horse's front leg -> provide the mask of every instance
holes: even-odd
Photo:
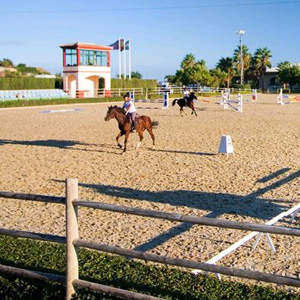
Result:
[[[186,116],[185,110],[184,112],[183,107],[180,108],[180,110],[181,117],[183,112]]]
[[[119,138],[125,133],[120,132],[116,138],[117,144],[119,147],[120,148],[122,148],[122,146],[119,142]]]
[[[196,117],[197,115],[197,114],[195,110],[194,106],[191,107],[192,111],[192,115],[194,112]]]

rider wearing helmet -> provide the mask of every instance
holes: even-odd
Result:
[[[128,115],[131,122],[131,126],[132,126],[131,130],[133,133],[136,128],[136,109],[133,102],[130,98],[130,97],[129,93],[125,93],[123,97],[124,100],[123,107],[125,109],[126,113],[126,115]]]

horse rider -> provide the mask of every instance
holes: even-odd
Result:
[[[187,88],[184,88],[184,93],[183,91],[185,101],[186,101],[187,104],[188,102],[189,96],[190,94]]]
[[[128,115],[131,122],[131,131],[134,132],[136,128],[136,109],[133,102],[130,98],[130,97],[129,93],[125,93],[123,97],[124,100],[123,107],[125,109],[127,117]]]

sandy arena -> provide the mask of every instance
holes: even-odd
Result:
[[[280,106],[276,104],[276,95],[259,95],[258,103],[244,102],[244,113],[226,111],[219,105],[201,101],[196,102],[198,117],[190,115],[191,109],[185,108],[187,115],[181,117],[177,105],[166,110],[158,109],[141,109],[147,107],[161,107],[162,104],[136,103],[139,112],[159,122],[159,126],[154,131],[156,138],[156,150],[152,151],[150,135],[145,131],[145,139],[139,151],[134,150],[139,138],[136,133],[130,135],[127,153],[123,156],[115,141],[118,131],[116,120],[104,121],[108,104],[100,104],[4,109],[0,110],[1,156],[0,190],[64,196],[64,179],[73,177],[78,178],[80,183],[79,194],[81,199],[163,211],[241,221],[263,223],[300,202],[300,103]],[[247,234],[246,232],[178,223],[80,208],[80,234],[83,239],[175,257],[205,262]],[[273,255],[264,237],[255,251],[251,249],[253,239],[222,260],[218,264],[295,277],[300,270],[299,254],[300,248],[300,238],[271,235],[277,251]],[[0,199],[0,227],[62,235],[65,235],[64,206],[7,199]],[[232,137],[235,155],[217,155],[220,139],[224,133]],[[288,217],[276,225],[300,227],[300,212],[292,225]],[[47,110],[57,110],[78,108],[82,110],[69,112],[42,113]]]

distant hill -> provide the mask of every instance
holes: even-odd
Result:
[[[5,58],[2,60],[0,60],[0,77],[13,77],[28,76],[32,76],[42,74],[51,74],[51,73],[44,69],[40,67],[36,67],[26,66],[26,64],[21,63],[15,66],[11,59]]]

